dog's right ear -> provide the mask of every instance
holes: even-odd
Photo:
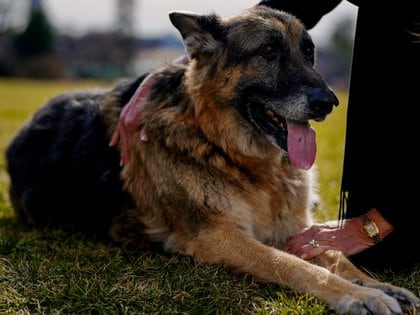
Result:
[[[170,20],[174,26],[178,29],[182,36],[186,50],[190,58],[198,58],[200,54],[213,54],[220,44],[220,40],[222,36],[223,28],[219,17],[215,15],[203,15],[187,12],[174,11],[169,13]]]

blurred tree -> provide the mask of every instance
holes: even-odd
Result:
[[[40,0],[33,0],[31,10],[29,22],[25,30],[16,36],[16,46],[19,56],[24,59],[52,52],[54,51],[54,31],[48,20],[48,19],[44,11]]]
[[[331,41],[330,45],[332,50],[337,54],[338,58],[339,66],[346,68],[349,68],[350,66],[352,56],[355,27],[354,21],[351,19],[344,19],[339,22],[336,28],[336,31],[332,34]]]
[[[47,79],[68,77],[68,71],[66,62],[60,55],[56,53],[55,40],[55,33],[53,28],[50,24],[43,8],[41,0],[32,0],[29,21],[23,32],[17,34],[15,38],[15,44],[18,60],[18,62],[14,70],[14,74],[18,76],[37,78],[45,78]]]
[[[116,6],[117,20],[116,31],[123,34],[127,36],[134,36],[134,24],[135,20],[134,16],[135,8],[135,0],[116,0]]]
[[[339,21],[335,27],[335,30],[329,40],[328,45],[317,49],[317,55],[316,68],[327,80],[334,88],[342,90],[347,90],[349,82],[349,76],[350,72],[353,49],[355,26],[354,20],[349,18]]]

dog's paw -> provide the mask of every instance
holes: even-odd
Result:
[[[390,284],[384,283],[378,283],[370,284],[363,283],[362,286],[378,289],[390,296],[396,299],[399,303],[404,313],[415,314],[416,310],[420,310],[420,299],[411,292],[406,289],[399,287],[394,286]]]
[[[339,300],[337,304],[334,308],[338,313],[343,314],[366,315],[364,314],[390,315],[403,314],[400,306],[397,300],[381,291],[376,289],[364,288],[361,290],[357,290],[351,295],[347,295],[343,297]]]

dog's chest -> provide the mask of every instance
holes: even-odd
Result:
[[[312,221],[310,214],[312,189],[310,174],[305,174],[301,176],[288,177],[282,172],[267,174],[267,180],[265,185],[250,185],[243,184],[243,188],[241,192],[230,192],[231,207],[227,214],[232,222],[238,225],[254,238],[268,245],[282,247],[290,236],[290,235],[303,228],[310,225]]]

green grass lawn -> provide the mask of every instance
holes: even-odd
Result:
[[[155,314],[159,313],[220,314],[328,314],[326,305],[310,295],[301,296],[289,289],[275,285],[256,282],[251,276],[230,273],[220,266],[202,265],[187,257],[172,257],[116,247],[115,245],[88,239],[81,235],[70,235],[61,231],[40,231],[28,230],[16,220],[8,201],[8,178],[5,170],[4,149],[19,129],[38,107],[51,97],[60,92],[92,86],[92,82],[75,83],[63,82],[39,82],[35,81],[0,79],[0,296],[0,314]],[[320,220],[337,218],[338,201],[344,142],[346,103],[345,95],[341,95],[341,104],[326,121],[315,125],[318,136],[318,152],[317,161],[322,202],[314,215]],[[389,271],[376,277],[413,290],[416,294],[420,293],[420,266],[400,274]]]

